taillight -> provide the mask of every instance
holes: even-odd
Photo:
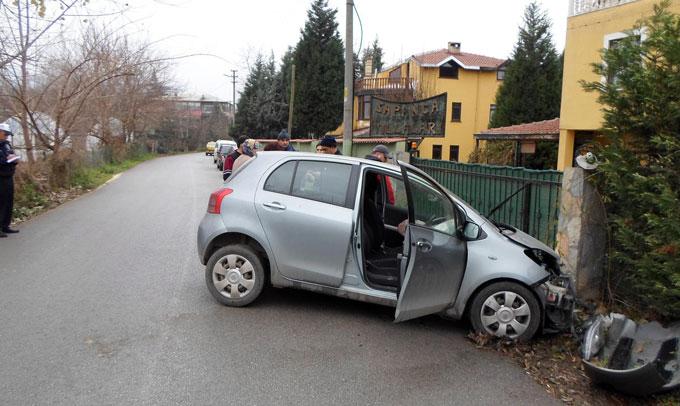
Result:
[[[208,213],[216,214],[220,214],[221,206],[223,198],[233,192],[233,189],[227,188],[220,188],[212,193],[209,200],[208,209],[207,208]]]

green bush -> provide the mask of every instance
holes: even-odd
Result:
[[[17,182],[17,186],[15,189],[14,203],[13,218],[16,220],[20,220],[29,217],[33,214],[40,211],[48,204],[49,200],[46,194],[42,192],[34,182],[30,180],[22,180],[21,182]]]
[[[635,310],[655,313],[665,319],[680,319],[680,73],[680,16],[668,12],[669,2],[665,1],[656,7],[653,16],[638,23],[634,30],[615,47],[602,51],[603,63],[594,65],[595,73],[610,80],[599,82],[583,83],[586,90],[599,92],[599,102],[604,106],[604,133],[611,142],[598,151],[603,162],[598,168],[599,176],[595,177],[606,205],[610,235],[610,298]],[[639,34],[644,26],[647,36],[641,40]]]

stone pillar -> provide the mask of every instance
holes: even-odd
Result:
[[[586,178],[592,173],[581,168],[565,168],[562,183],[560,211],[557,235],[557,251],[563,262],[563,270],[570,274],[575,282],[576,293],[579,298],[585,300],[600,300],[604,281],[604,271],[607,242],[606,221],[604,209],[599,194]]]

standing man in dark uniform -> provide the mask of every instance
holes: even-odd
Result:
[[[13,178],[17,164],[20,159],[14,152],[7,138],[12,134],[8,123],[0,123],[0,238],[7,237],[7,234],[20,232],[10,228],[13,207],[14,193],[14,183]]]

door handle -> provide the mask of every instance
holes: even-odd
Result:
[[[432,244],[425,240],[420,240],[414,243],[414,245],[418,247],[422,252],[428,252],[432,250]]]
[[[263,203],[263,206],[269,208],[276,210],[285,210],[286,208],[286,206],[278,202],[270,202],[268,203]]]

